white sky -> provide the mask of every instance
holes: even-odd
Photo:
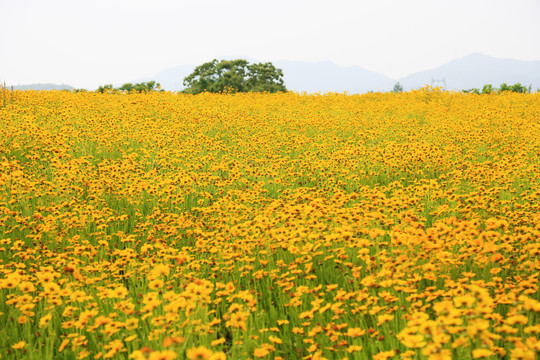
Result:
[[[397,0],[348,1],[344,0],[276,0],[272,1],[240,0],[141,1],[129,0],[0,0],[0,81],[15,85],[42,82],[63,83],[91,89],[106,83],[120,83],[155,74],[169,67],[185,64],[198,64],[225,56],[249,57],[262,61],[292,60],[309,61],[328,60],[343,66],[356,65],[395,78],[438,66],[473,52],[478,52],[497,57],[540,61],[540,0],[453,0],[449,1]]]

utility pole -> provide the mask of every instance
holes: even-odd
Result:
[[[443,85],[443,89],[446,90],[446,80],[445,78],[439,79],[432,78],[431,85],[433,88],[434,84],[441,84]]]

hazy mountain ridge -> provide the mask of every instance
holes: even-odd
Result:
[[[381,74],[367,70],[361,67],[357,66],[342,67],[333,63],[328,61],[311,63],[292,61],[276,61],[275,66],[283,70],[284,78],[284,83],[289,90],[300,91],[305,91],[309,93],[320,92],[338,92],[363,93],[371,90],[376,91],[387,91],[392,89],[395,80]]]
[[[196,67],[196,65],[182,65],[166,69],[158,73],[152,77],[145,77],[136,79],[129,82],[135,83],[151,81],[155,81],[161,85],[162,89],[170,91],[179,91],[184,89],[183,80],[186,77],[191,74]]]
[[[503,83],[511,84],[520,83],[526,86],[531,85],[533,90],[540,88],[540,61],[526,61],[511,59],[500,59],[477,53],[473,53],[462,58],[453,60],[436,68],[415,73],[400,79],[399,80],[405,90],[415,89],[427,84],[431,85],[434,80],[446,80],[446,90],[458,90],[474,88],[481,88],[486,84],[491,84],[495,87],[499,87]],[[442,86],[442,82],[435,82],[434,85]]]
[[[520,83],[526,86],[531,85],[533,90],[540,88],[540,61],[526,61],[511,59],[501,59],[477,53],[473,53],[462,58],[453,60],[436,68],[414,73],[399,79],[394,79],[358,66],[343,67],[328,61],[318,62],[306,62],[281,60],[272,62],[276,67],[283,70],[285,86],[290,90],[310,93],[323,92],[336,92],[363,93],[370,91],[391,91],[395,83],[399,81],[403,86],[405,90],[417,89],[426,85],[444,86],[442,82],[436,82],[436,80],[446,80],[446,90],[460,90],[474,88],[481,88],[486,84],[491,84],[496,87],[503,83],[511,84]],[[157,80],[165,90],[178,91],[183,89],[183,78],[189,75],[197,65],[184,65],[167,69],[150,78],[142,78],[137,81]],[[245,58],[252,62],[258,62],[257,60]]]
[[[399,81],[405,90],[417,89],[426,85],[444,86],[442,80],[446,80],[446,90],[460,90],[474,88],[481,88],[486,84],[491,84],[495,87],[499,87],[503,83],[511,84],[520,83],[526,86],[531,85],[533,91],[540,88],[540,60],[534,61],[526,61],[511,59],[501,59],[477,53],[473,53],[462,58],[453,60],[436,68],[417,72],[399,79],[393,79],[384,75],[356,66],[343,67],[328,61],[318,62],[306,62],[281,60],[273,62],[276,67],[283,70],[285,87],[290,90],[301,92],[315,93],[336,92],[363,93],[370,91],[391,91],[395,83]],[[183,90],[183,79],[194,71],[196,65],[181,65],[166,69],[150,77],[143,77],[126,82],[136,83],[154,80],[161,84],[163,90],[178,91]],[[34,84],[30,85],[19,85],[13,88],[20,89],[35,89],[39,90],[62,89],[74,89],[68,85],[44,84]],[[259,61],[246,57],[241,57],[253,62]],[[235,58],[228,55],[227,59]]]
[[[13,86],[13,89],[20,90],[72,90],[75,88],[71,86],[66,84],[43,83],[42,83],[37,83],[33,84],[19,85]]]

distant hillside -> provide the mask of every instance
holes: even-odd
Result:
[[[283,70],[285,86],[290,90],[299,91],[305,91],[309,93],[320,92],[338,92],[363,93],[371,90],[376,91],[390,91],[396,81],[381,74],[367,70],[361,67],[357,66],[342,67],[329,61],[312,63],[295,61],[278,61],[273,64]]]
[[[283,70],[285,86],[290,90],[310,93],[321,92],[336,92],[363,93],[370,91],[379,91],[384,92],[391,91],[395,83],[399,81],[404,86],[404,90],[417,89],[426,85],[435,85],[442,86],[442,83],[432,81],[446,79],[446,90],[460,90],[474,88],[480,88],[487,83],[497,87],[502,83],[512,84],[519,83],[526,86],[532,85],[533,91],[540,87],[540,61],[525,61],[510,59],[500,59],[480,54],[471,54],[462,58],[451,61],[434,69],[418,72],[400,79],[393,79],[381,74],[367,70],[358,66],[343,67],[327,61],[314,63],[298,61],[288,61],[284,60],[272,62],[275,66]],[[178,91],[183,89],[183,79],[193,71],[196,65],[182,65],[167,69],[151,77],[138,79],[130,82],[137,82],[154,80],[160,83],[165,90]],[[238,57],[247,59],[251,62],[259,62],[259,60],[243,57]],[[226,57],[232,59],[235,57]]]
[[[272,63],[278,68],[283,70],[285,84],[287,89],[301,92],[304,91],[311,93],[318,92],[341,92],[348,91],[352,93],[360,93],[372,90],[377,91],[386,91],[391,90],[395,81],[388,77],[362,68],[357,66],[344,67],[328,62],[320,62],[314,63],[295,61],[277,61]],[[133,83],[137,82],[154,80],[162,85],[163,89],[171,91],[179,91],[184,89],[183,83],[183,79],[192,73],[197,65],[181,65],[181,66],[170,68],[159,73],[152,77],[139,78],[131,81]],[[248,60],[251,62],[260,62],[256,60]]]
[[[399,80],[403,86],[405,90],[415,89],[427,84],[431,85],[433,80],[446,80],[446,90],[458,90],[474,88],[481,88],[486,84],[491,84],[496,87],[503,83],[511,84],[520,83],[526,86],[532,85],[533,91],[540,87],[540,61],[524,61],[512,59],[501,59],[475,53],[452,61],[436,68],[412,74]],[[442,86],[440,82],[433,85]]]
[[[144,77],[133,80],[127,82],[135,83],[151,81],[155,81],[161,85],[162,89],[169,91],[179,91],[184,89],[183,83],[183,79],[192,73],[196,66],[197,65],[180,65],[180,66],[169,68],[158,73],[152,77]],[[121,84],[117,86],[121,86]]]
[[[75,89],[72,86],[64,84],[59,85],[57,84],[50,83],[46,83],[44,84],[33,84],[21,85],[13,86],[14,89],[21,90],[71,90]]]
[[[486,83],[498,87],[503,83],[511,84],[520,83],[525,86],[532,85],[533,90],[540,89],[540,61],[524,61],[512,59],[501,59],[479,54],[471,54],[459,59],[453,60],[436,68],[415,73],[399,79],[393,79],[381,74],[367,70],[358,66],[343,67],[328,61],[322,62],[316,62],[288,61],[284,60],[272,62],[275,66],[283,70],[285,87],[290,90],[309,93],[322,92],[336,92],[363,93],[370,91],[379,91],[383,92],[392,91],[394,84],[399,81],[405,90],[417,89],[426,85],[432,85],[443,86],[442,82],[434,82],[434,80],[446,80],[446,90],[460,90],[474,88],[482,88]],[[163,90],[178,91],[184,89],[183,79],[193,72],[197,65],[181,65],[166,69],[151,77],[146,77],[124,82],[139,83],[153,80],[161,84]],[[72,86],[64,84],[32,84],[14,86],[15,89],[28,90],[73,90]],[[226,59],[243,58],[252,63],[261,61],[253,58],[228,56]],[[119,87],[124,83],[114,85]]]

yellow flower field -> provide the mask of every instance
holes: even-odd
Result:
[[[7,92],[5,106],[0,106],[0,359],[401,359],[534,359],[540,357],[540,94],[467,95],[428,88],[401,94],[203,94],[195,96],[174,93],[114,94],[21,91]]]

